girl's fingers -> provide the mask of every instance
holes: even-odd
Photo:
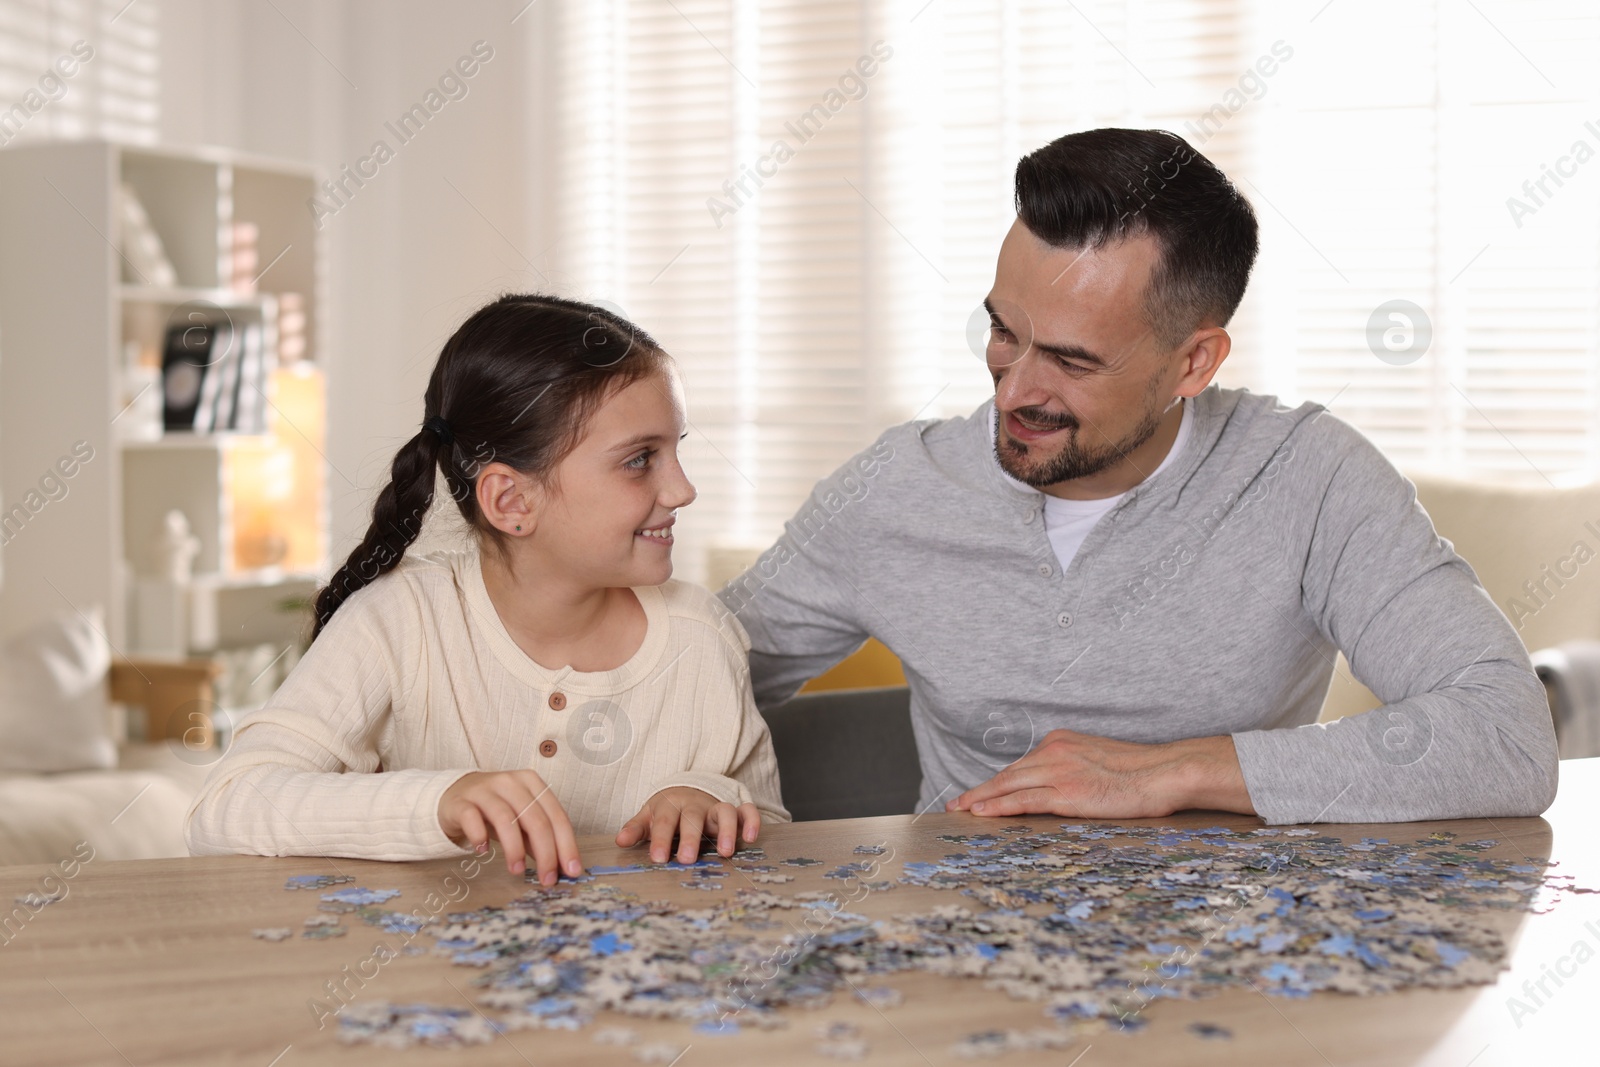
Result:
[[[468,846],[475,851],[483,848],[488,842],[488,832],[478,809],[469,802],[462,802],[460,811],[455,814],[455,821],[459,825],[461,834],[465,837]]]
[[[747,803],[740,806],[738,810],[740,819],[743,826],[743,838],[746,843],[753,843],[757,838],[760,830],[761,820],[759,811],[753,803]]]
[[[705,811],[697,805],[689,804],[684,807],[680,815],[679,834],[680,843],[678,855],[679,862],[686,864],[693,863],[698,858],[705,821]]]
[[[495,836],[505,848],[508,873],[515,875],[522,874],[528,849],[516,812],[503,798],[495,793],[477,800],[478,807],[493,827]]]
[[[669,859],[673,837],[678,825],[679,809],[664,800],[651,805],[650,851],[652,862],[664,863]]]
[[[647,805],[631,819],[627,821],[619,831],[616,842],[619,847],[630,847],[636,843],[643,837],[649,826],[650,818],[650,810]]]
[[[735,849],[738,818],[734,806],[726,802],[720,802],[712,807],[706,821],[706,829],[716,833],[716,850],[720,856],[731,857]]]
[[[516,810],[517,823],[529,844],[539,882],[544,885],[553,885],[557,879],[558,854],[555,836],[546,811],[532,793],[523,796]],[[525,793],[519,784],[518,793]]]
[[[570,877],[577,877],[582,874],[582,863],[571,822],[553,791],[545,787],[538,796],[538,806],[542,808],[553,838],[556,864]]]

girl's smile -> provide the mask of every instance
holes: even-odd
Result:
[[[671,518],[664,523],[658,526],[635,531],[635,535],[653,543],[670,548],[674,542],[671,529],[675,522],[675,518]]]

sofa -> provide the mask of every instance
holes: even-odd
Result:
[[[99,611],[66,613],[0,642],[0,865],[55,862],[72,855],[78,842],[89,842],[96,859],[144,859],[187,855],[181,827],[184,814],[220,750],[210,744],[209,718],[198,712],[211,708],[215,666],[206,662],[112,659]],[[141,708],[149,741],[121,742],[114,709]]]

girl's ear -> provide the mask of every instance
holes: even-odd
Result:
[[[489,523],[502,532],[513,537],[531,534],[534,530],[539,503],[542,496],[539,486],[531,479],[505,464],[496,462],[488,464],[479,473],[475,489],[478,507]]]

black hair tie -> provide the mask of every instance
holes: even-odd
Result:
[[[453,442],[454,438],[453,433],[449,425],[441,416],[435,415],[425,420],[422,427],[423,431],[431,431],[438,437],[443,445],[449,447]]]

